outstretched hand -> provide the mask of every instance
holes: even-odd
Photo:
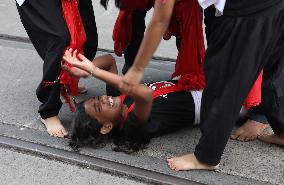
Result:
[[[80,54],[77,54],[77,50],[74,50],[70,48],[70,49],[65,51],[65,53],[63,57],[64,61],[66,61],[68,64],[62,64],[62,68],[70,74],[70,75],[78,77],[82,77],[84,78],[88,77],[92,68],[94,64],[83,55],[79,53]],[[70,67],[69,63],[70,64],[73,66],[71,67]]]
[[[119,87],[120,91],[126,94],[131,94],[131,93],[136,86],[140,83],[142,79],[144,74],[144,70],[138,70],[137,68],[131,67],[128,72],[124,75],[122,81],[120,82]]]

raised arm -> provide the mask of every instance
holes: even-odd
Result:
[[[152,18],[146,30],[145,35],[138,52],[133,65],[126,74],[123,78],[123,80],[120,85],[120,89],[124,92],[126,92],[128,88],[132,85],[139,84],[144,74],[145,69],[152,57],[162,39],[163,35],[167,29],[171,18],[175,2],[175,0],[168,0],[164,1],[160,0],[155,0],[154,12]]]
[[[118,75],[116,69],[116,73],[103,70],[109,67],[114,65],[108,65],[111,63],[106,60],[115,62],[114,58],[110,55],[103,56],[96,59],[92,62],[83,55],[79,53],[77,59],[77,51],[68,50],[63,57],[64,60],[75,67],[89,74],[98,79],[99,79],[116,88],[118,88],[118,86],[122,80],[122,77]],[[152,90],[148,87],[144,85],[138,84],[131,87],[125,94],[133,98],[135,102],[134,112],[138,119],[142,122],[146,122],[148,119],[151,111],[152,105]],[[99,64],[100,68],[97,66]]]

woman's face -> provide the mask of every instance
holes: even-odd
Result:
[[[114,122],[119,119],[122,113],[122,105],[123,105],[119,97],[114,97],[103,95],[104,96],[99,96],[88,100],[84,103],[85,111],[89,116],[97,119],[100,123],[109,122]]]

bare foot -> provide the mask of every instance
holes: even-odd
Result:
[[[50,136],[59,137],[64,137],[68,135],[68,133],[65,129],[61,123],[60,118],[59,120],[58,116],[53,116],[55,117],[51,117],[46,119],[41,119],[41,121],[46,127],[47,131]]]
[[[284,147],[284,133],[283,133],[279,135],[274,134],[270,135],[262,135],[258,137],[258,139],[267,143],[275,144],[280,146]]]
[[[171,169],[177,171],[194,170],[215,170],[220,166],[218,165],[214,166],[210,166],[199,162],[195,156],[194,154],[187,154],[180,157],[176,157],[167,159],[168,165]]]
[[[84,86],[80,86],[79,84],[78,88],[78,92],[79,94],[83,94],[87,93],[87,88]]]
[[[244,124],[239,128],[231,135],[231,139],[237,140],[240,141],[251,141],[257,139],[258,136],[262,134],[264,130],[268,127],[268,124],[265,124],[251,120],[247,120],[245,124]]]

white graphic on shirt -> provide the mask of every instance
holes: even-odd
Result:
[[[175,85],[174,83],[166,81],[159,81],[161,82],[148,83],[144,84],[146,85],[152,89],[154,91],[158,89],[159,89],[172,86]],[[167,94],[163,94],[165,95],[160,95],[160,97],[167,98]]]

